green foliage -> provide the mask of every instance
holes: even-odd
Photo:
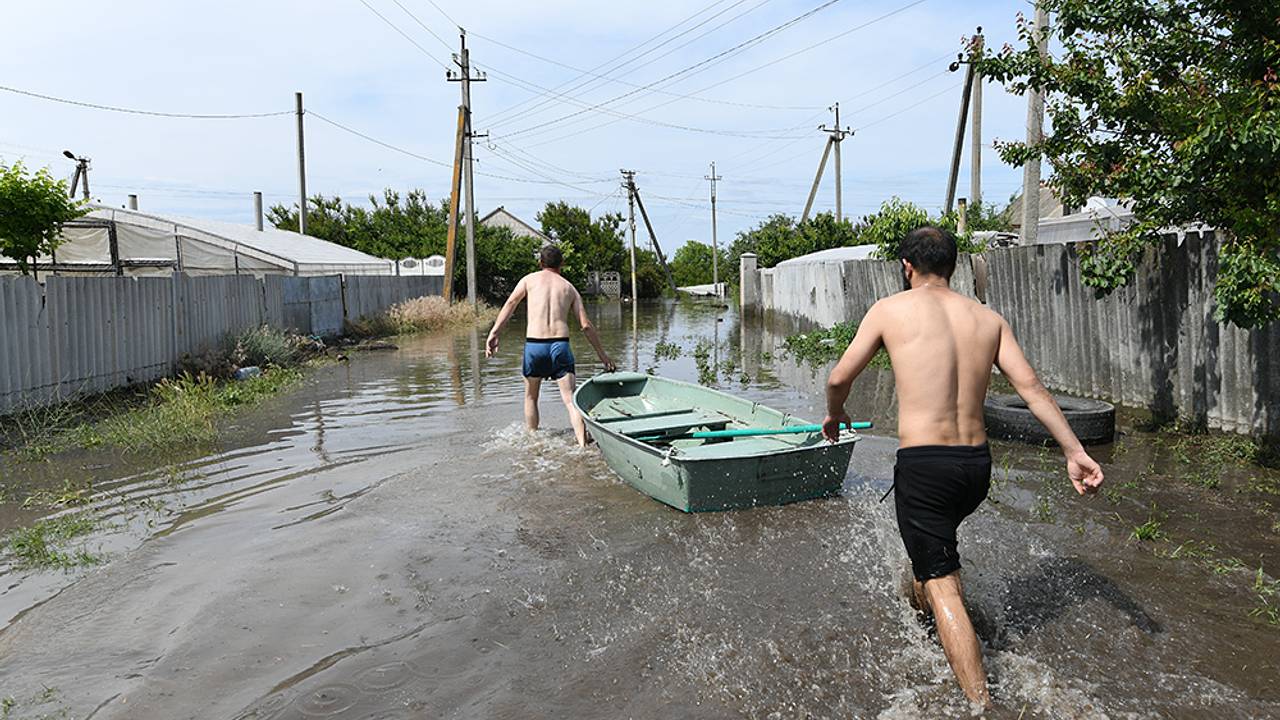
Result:
[[[713,283],[713,253],[710,245],[695,241],[690,241],[678,248],[670,262],[670,267],[676,283],[680,287],[709,284]],[[719,273],[723,281],[729,263],[729,254],[722,248],[718,254]]]
[[[447,201],[432,205],[423,190],[413,189],[404,195],[387,188],[381,197],[369,195],[370,209],[345,203],[340,197],[327,198],[318,195],[308,201],[308,234],[376,256],[396,260],[446,254],[448,223]],[[514,235],[508,228],[479,225],[475,230],[477,288],[483,296],[503,299],[523,275],[537,270],[536,253],[540,244],[536,238]],[[267,217],[276,228],[296,231],[299,226],[297,208],[277,205],[268,210]],[[453,281],[458,293],[465,292],[466,272],[464,228],[459,227]]]
[[[564,257],[563,275],[579,288],[584,287],[589,271],[624,271],[624,264],[629,275],[629,260],[624,243],[622,215],[615,213],[606,214],[592,219],[588,210],[561,201],[548,203],[536,217],[544,233],[559,245]]]
[[[886,260],[898,260],[901,242],[911,231],[926,225],[932,225],[954,233],[957,226],[957,214],[953,212],[939,217],[931,218],[923,208],[895,196],[883,203],[878,211],[864,218],[861,224],[861,235],[865,242],[877,245],[876,257]],[[956,237],[959,253],[982,253],[985,248],[979,243],[973,241],[971,233]],[[981,208],[973,208],[966,216],[978,218],[982,224],[997,224],[987,214],[994,214],[994,207],[984,212]],[[980,227],[970,227],[970,231],[984,229]]]
[[[681,347],[674,343],[666,341],[659,341],[655,344],[654,351],[654,361],[658,362],[662,360],[675,359],[681,355],[682,351]]]
[[[858,329],[858,323],[851,321],[835,324],[828,329],[790,335],[784,341],[784,348],[798,360],[815,365],[825,364],[839,358],[853,341]],[[869,367],[887,369],[892,367],[887,352],[882,348],[870,360]]]
[[[1107,292],[1128,282],[1144,249],[1157,243],[1161,229],[1202,222],[1216,228],[1222,241],[1215,294],[1217,319],[1252,328],[1280,318],[1280,73],[1280,36],[1275,31],[1280,10],[1274,2],[1244,3],[1233,0],[1044,0],[1043,6],[1056,20],[1045,32],[1055,49],[1051,57],[1039,56],[1033,26],[1020,16],[1017,28],[1024,46],[987,54],[977,65],[980,72],[1020,94],[1033,87],[1044,91],[1053,130],[1038,147],[1010,141],[997,145],[1004,160],[1012,164],[1043,156],[1053,170],[1050,182],[1068,205],[1079,206],[1094,195],[1121,199],[1131,205],[1137,221],[1127,228],[1107,232],[1089,251],[1082,266],[1085,282]]]
[[[23,274],[29,274],[30,266],[38,257],[52,255],[61,239],[60,234],[63,224],[86,213],[85,202],[70,199],[66,182],[53,178],[46,167],[29,175],[21,162],[5,167],[0,166],[0,254],[15,260]]]
[[[637,248],[636,252],[637,272],[637,295],[641,298],[654,298],[663,296],[668,290],[666,278],[658,262],[656,254],[649,250]],[[620,273],[622,280],[624,294],[630,294],[630,285],[629,261],[626,269]]]
[[[758,256],[758,266],[764,268],[772,267],[782,261],[814,252],[831,248],[867,244],[867,240],[861,236],[858,229],[847,220],[837,221],[832,213],[822,213],[802,223],[797,223],[794,218],[783,214],[773,215],[754,228],[740,232],[731,245],[728,252],[726,278],[734,283],[738,280],[739,260],[744,253],[751,252]]]
[[[98,522],[86,512],[71,514],[65,514],[41,520],[27,527],[14,530],[4,537],[3,544],[7,552],[13,556],[16,565],[21,568],[62,569],[101,563],[101,557],[90,553],[83,548],[69,549],[70,542],[91,532],[98,526]]]
[[[270,326],[264,325],[241,333],[235,340],[230,354],[232,362],[239,367],[252,366],[286,366],[295,362],[304,352],[303,338],[283,332]]]

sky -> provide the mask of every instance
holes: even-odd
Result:
[[[716,162],[720,244],[774,213],[800,215],[822,153],[834,103],[840,102],[841,123],[855,132],[842,143],[844,215],[859,218],[895,195],[937,212],[943,204],[964,74],[946,67],[980,24],[990,47],[1016,42],[1015,14],[1032,10],[1026,0],[647,0],[643,2],[584,0],[223,0],[218,2],[44,0],[5,3],[6,52],[0,54],[0,86],[69,100],[160,113],[271,116],[216,119],[162,117],[82,107],[0,90],[0,164],[19,160],[69,179],[74,166],[62,150],[89,157],[92,196],[105,204],[121,206],[135,192],[143,210],[252,224],[252,192],[263,191],[267,204],[297,203],[298,184],[295,91],[304,93],[307,191],[366,205],[368,194],[421,187],[434,200],[448,195],[460,84],[445,79],[464,26],[472,62],[487,80],[472,85],[473,124],[477,134],[475,202],[479,215],[501,205],[532,224],[546,202],[564,200],[599,213],[628,210],[618,171],[631,168],[662,247],[669,252],[688,240],[711,241],[709,163]],[[984,84],[982,195],[1002,206],[1021,185],[1021,170],[1003,165],[990,143],[1025,135],[1026,100]],[[835,209],[834,172],[830,161],[815,202],[815,212]],[[957,196],[970,195],[967,136]]]

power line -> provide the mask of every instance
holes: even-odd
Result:
[[[748,48],[758,44],[840,1],[841,0],[827,0],[818,6],[779,25],[773,27],[723,51],[692,65],[665,76],[645,85],[591,106],[556,118],[512,131],[502,137],[509,137],[525,134],[579,115],[589,110],[597,109],[648,89],[654,86],[688,74],[699,68],[705,69],[710,65],[721,61]]]
[[[198,114],[167,112],[146,110],[99,104],[48,95],[6,86],[0,86],[1,91],[74,106],[113,112],[157,117],[210,120],[261,118],[293,114],[294,110],[287,110],[275,112],[226,114]]]
[[[450,71],[450,67],[438,59],[418,43],[415,40],[377,10],[365,0],[359,0],[360,3],[381,20],[421,51],[425,55],[434,62],[442,67],[446,72]]]
[[[461,24],[457,22],[438,4],[433,0],[426,0],[431,5],[452,24],[456,27],[461,28]]]

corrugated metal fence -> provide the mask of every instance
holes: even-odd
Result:
[[[1008,320],[1047,387],[1075,394],[1102,398],[1230,431],[1280,436],[1280,323],[1249,332],[1215,321],[1213,290],[1217,274],[1217,245],[1212,233],[1187,233],[1182,241],[1170,237],[1161,248],[1150,248],[1139,263],[1136,277],[1125,287],[1103,297],[1081,283],[1078,244],[1048,244],[989,250],[982,255],[989,267],[986,302]],[[824,325],[861,318],[873,302],[902,288],[897,264],[871,260],[785,265],[757,272],[758,286],[743,297],[759,298],[759,306]],[[962,259],[952,283],[958,291],[974,295],[974,266]]]
[[[267,276],[260,280],[249,276],[189,276],[178,274],[170,278],[138,277],[48,277],[43,286],[29,277],[0,277],[0,412],[157,379],[171,373],[178,358],[220,346],[231,335],[265,324],[306,334],[326,335],[340,332],[346,320],[372,315],[408,298],[442,293],[441,277],[339,276],[307,277]]]

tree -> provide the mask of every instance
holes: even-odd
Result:
[[[1131,205],[1136,221],[1128,228],[1108,232],[1088,250],[1081,268],[1085,282],[1107,292],[1130,281],[1141,250],[1156,243],[1162,229],[1203,222],[1217,229],[1222,242],[1215,293],[1217,318],[1244,327],[1260,326],[1280,317],[1280,3],[1224,0],[1040,0],[1057,20],[1043,31],[1061,50],[1043,59],[1036,50],[1035,29],[1021,16],[1017,27],[1025,47],[989,53],[979,61],[977,70],[1019,94],[1032,87],[1044,91],[1052,130],[1037,147],[1010,141],[998,144],[1003,160],[1015,165],[1042,156],[1052,168],[1050,182],[1070,206],[1081,206],[1092,195],[1117,198]]]
[[[623,240],[621,215],[614,213],[602,215],[593,220],[587,210],[561,201],[548,203],[536,217],[544,233],[560,247],[564,256],[563,275],[580,288],[585,284],[588,272],[595,271],[622,271],[625,260],[629,264]]]
[[[66,182],[53,178],[46,167],[29,175],[21,162],[6,167],[0,167],[0,254],[13,259],[23,274],[29,274],[31,265],[41,256],[51,256],[62,241],[61,232],[64,223],[86,214],[85,202],[70,199]]]
[[[729,255],[730,277],[737,279],[739,257],[746,252],[756,253],[760,267],[769,268],[782,261],[826,249],[864,244],[858,229],[848,220],[837,221],[832,213],[821,213],[799,224],[793,218],[784,214],[775,214],[750,230],[740,232],[731,245]]]
[[[712,249],[710,245],[696,241],[690,241],[677,249],[670,263],[670,268],[677,286],[703,285],[712,283],[714,274]],[[723,281],[729,263],[729,255],[722,248],[719,252],[718,262]]]
[[[347,204],[338,197],[328,198],[317,196],[308,201],[308,234],[376,256],[396,260],[446,254],[448,211],[446,203],[431,204],[423,190],[413,189],[403,196],[391,189],[385,189],[382,198],[370,195],[370,209]],[[536,252],[540,243],[536,238],[515,235],[507,228],[480,225],[475,232],[477,289],[482,296],[496,300],[503,299],[523,275],[537,270]],[[296,231],[298,227],[298,209],[277,205],[269,208],[268,217],[276,228]],[[466,260],[460,227],[454,274],[454,288],[465,293]]]
[[[883,203],[878,211],[864,218],[860,224],[863,243],[877,245],[876,257],[886,260],[897,260],[901,242],[911,231],[926,225],[931,225],[955,233],[957,217],[955,211],[932,219],[923,208],[894,196]],[[980,253],[985,249],[983,245],[972,240],[972,232],[957,237],[958,250],[962,253]]]

